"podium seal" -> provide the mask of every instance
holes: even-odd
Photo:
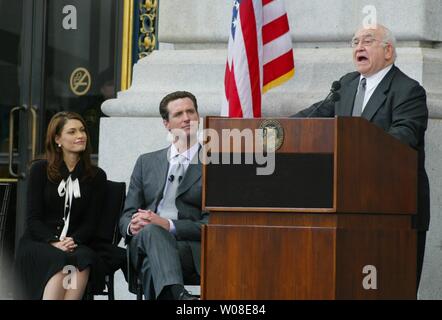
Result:
[[[266,119],[261,122],[259,129],[262,129],[263,146],[266,151],[270,152],[274,152],[278,150],[282,146],[284,139],[284,130],[280,122],[276,120],[270,119]],[[270,145],[267,145],[267,141],[269,141]]]

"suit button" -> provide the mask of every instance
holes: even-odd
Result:
[[[59,238],[56,234],[55,238],[58,239]]]
[[[57,230],[60,230],[60,226],[57,226]]]

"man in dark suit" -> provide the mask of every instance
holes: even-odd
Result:
[[[199,145],[197,141],[197,133],[199,118],[196,98],[190,92],[180,91],[166,95],[160,103],[160,112],[164,124],[173,140],[172,145],[165,149],[141,155],[136,162],[131,178],[123,215],[120,221],[120,231],[124,235],[130,249],[130,260],[135,267],[141,258],[141,275],[144,295],[149,299],[193,299],[184,288],[184,283],[198,284],[200,276],[200,251],[201,225],[207,223],[208,215],[201,210],[202,199],[201,164],[198,157]]]
[[[332,101],[326,101],[317,103],[308,108],[297,113],[293,117],[323,117],[346,116],[360,116],[380,127],[393,136],[418,151],[418,212],[412,224],[417,231],[417,286],[418,288],[423,263],[426,235],[429,225],[430,216],[429,203],[429,182],[424,166],[425,161],[424,138],[428,120],[428,110],[426,102],[426,93],[423,87],[400,71],[394,64],[396,58],[395,39],[391,31],[382,25],[378,25],[360,29],[356,32],[351,42],[353,49],[353,60],[357,71],[344,75],[340,80],[341,86],[339,90],[340,100],[336,102]]]

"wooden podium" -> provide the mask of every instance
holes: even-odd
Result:
[[[283,129],[284,138],[281,147],[276,151],[274,173],[270,175],[256,175],[257,164],[208,164],[203,166],[203,207],[210,212],[209,224],[203,227],[201,293],[203,299],[416,299],[416,232],[412,229],[411,220],[417,209],[417,152],[362,118],[339,117],[309,119],[275,119]],[[222,129],[258,129],[265,119],[236,119],[207,117],[204,126],[222,136]],[[211,146],[211,156],[224,153],[227,159],[239,154],[243,159],[253,151],[253,147],[224,142],[224,150],[220,141],[219,147]]]

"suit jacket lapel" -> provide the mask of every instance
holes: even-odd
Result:
[[[156,170],[158,187],[156,191],[158,192],[156,199],[155,211],[156,213],[159,203],[163,197],[164,188],[166,183],[168,170],[169,170],[169,157],[170,147],[162,150],[157,154],[157,158],[155,162],[157,166]]]
[[[198,151],[195,155],[196,159],[194,158],[189,165],[182,181],[178,187],[176,197],[178,197],[188,190],[201,176],[202,174],[202,167],[198,157],[199,157],[199,152],[201,148],[201,146]],[[197,161],[194,160],[199,160]]]
[[[358,76],[357,76],[350,82],[347,89],[346,90],[342,90],[340,91],[341,97],[340,103],[342,107],[337,109],[342,111],[340,112],[339,112],[338,116],[351,116],[355,97],[359,82],[360,77]]]
[[[391,70],[386,74],[373,93],[367,104],[362,112],[361,117],[365,118],[370,121],[376,113],[378,109],[382,106],[386,98],[386,92],[390,89],[391,82],[397,69],[394,65]]]
[[[190,164],[182,181],[177,190],[176,198],[177,197],[178,197],[188,190],[201,176],[202,174],[202,169],[201,165],[195,164]]]

